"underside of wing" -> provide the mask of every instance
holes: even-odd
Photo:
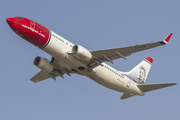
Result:
[[[33,76],[30,80],[34,82],[38,82],[49,78],[49,76],[47,72],[40,70],[42,71],[38,72],[35,76]]]
[[[51,63],[54,67],[54,68],[52,72],[48,72],[44,70],[42,70],[39,72],[34,76],[30,79],[30,80],[34,82],[38,82],[46,79],[51,78],[55,80],[57,79],[55,78],[59,76],[63,78],[64,78],[63,75],[66,74],[70,76],[72,76],[70,74],[74,72],[69,70],[68,69],[61,66],[59,61],[53,58],[51,59]]]
[[[92,55],[93,55],[94,61],[90,61],[92,62],[88,64],[89,67],[93,67],[105,61],[108,61],[112,63],[113,60],[121,58],[126,59],[126,56],[128,56],[132,54],[133,53],[149,49],[163,45],[167,44],[169,40],[172,35],[172,32],[167,38],[162,41],[160,41],[152,43],[138,45],[126,47],[111,49],[99,50],[95,51],[91,51]]]

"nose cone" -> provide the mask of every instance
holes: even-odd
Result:
[[[12,26],[13,25],[15,21],[14,22],[14,18],[7,18],[6,20],[9,25]]]
[[[6,20],[9,25],[13,31],[17,28],[17,24],[15,20],[15,18],[7,18]]]

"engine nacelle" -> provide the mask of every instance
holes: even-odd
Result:
[[[50,62],[50,61],[46,59],[39,56],[35,58],[34,61],[34,65],[40,69],[44,70],[49,73],[53,71],[54,67],[53,66]]]
[[[92,58],[92,54],[88,51],[90,50],[88,50],[83,47],[79,45],[74,45],[72,49],[73,56],[79,59],[79,60],[86,61],[90,61]]]

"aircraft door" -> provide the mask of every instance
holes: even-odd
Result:
[[[34,21],[30,20],[30,28],[31,28],[35,30],[35,25],[36,25]]]
[[[131,84],[131,82],[128,78],[127,83],[127,87],[129,88]]]

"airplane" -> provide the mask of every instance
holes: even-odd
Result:
[[[152,57],[147,57],[141,62],[131,70],[128,72],[122,72],[115,69],[103,62],[109,62],[113,63],[113,60],[121,58],[127,60],[127,56],[131,55],[133,53],[145,50],[167,44],[173,34],[171,33],[162,41],[144,44],[125,47],[109,49],[99,50],[92,51],[85,48],[83,46],[74,44],[52,31],[38,23],[34,21],[27,18],[17,16],[19,17],[15,17],[7,18],[6,20],[12,30],[18,35],[24,39],[47,53],[52,56],[50,61],[45,58],[39,56],[34,59],[34,65],[40,69],[42,69],[37,74],[33,76],[30,80],[36,83],[37,82],[50,78],[56,80],[56,77],[60,76],[60,77],[64,78],[64,73],[70,76],[75,73],[81,75],[86,76],[98,83],[106,87],[119,92],[122,92],[123,94],[121,98],[122,100],[136,95],[143,96],[146,92],[166,87],[176,85],[176,83],[171,83],[149,84],[145,84],[146,79],[153,61]]]

